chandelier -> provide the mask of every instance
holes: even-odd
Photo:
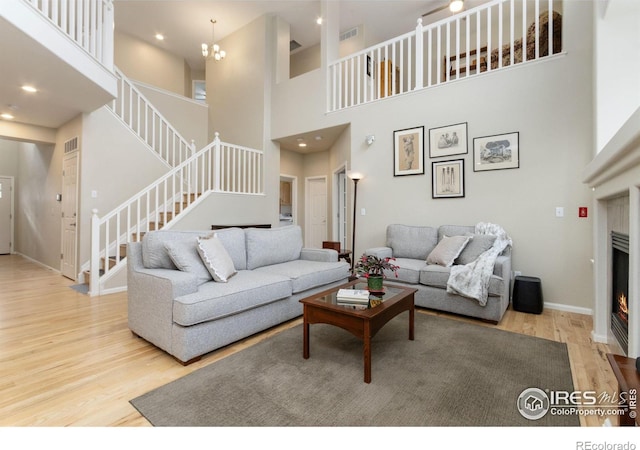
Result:
[[[208,57],[212,57],[214,60],[219,61],[225,58],[226,52],[220,48],[219,44],[215,44],[214,33],[214,26],[217,21],[211,18],[212,28],[212,36],[211,45],[204,43],[201,44],[202,53],[203,57],[207,58]]]

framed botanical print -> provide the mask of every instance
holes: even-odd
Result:
[[[412,128],[394,131],[394,176],[413,175],[424,174],[424,127],[421,126]]]
[[[464,179],[464,159],[455,160],[432,162],[432,198],[453,198],[465,196]]]
[[[519,168],[519,132],[513,132],[505,134],[474,138],[473,142],[474,150],[474,172],[483,171],[505,169]]]
[[[462,123],[436,128],[429,129],[429,157],[434,158],[468,153],[467,123]]]

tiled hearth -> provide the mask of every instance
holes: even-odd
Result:
[[[640,356],[640,164],[640,110],[634,114],[614,137],[586,168],[584,174],[584,181],[593,189],[594,197],[594,261],[594,329],[592,334],[595,341],[608,343],[616,353],[623,353],[611,330],[612,288],[612,268],[611,231],[629,234],[629,259],[628,356],[634,358]]]

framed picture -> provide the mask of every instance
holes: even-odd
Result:
[[[430,157],[434,158],[468,153],[467,128],[467,122],[436,128],[429,129],[429,147]]]
[[[455,160],[432,162],[432,198],[453,198],[465,196],[464,185],[464,159]]]
[[[398,176],[424,174],[424,126],[407,129],[394,131],[394,176]]]
[[[514,132],[505,134],[474,138],[473,142],[474,150],[474,172],[481,171],[505,169],[519,168],[519,132]]]

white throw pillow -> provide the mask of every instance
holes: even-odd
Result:
[[[232,260],[229,254],[216,234],[206,238],[198,238],[197,250],[205,266],[215,281],[220,282],[227,282],[227,280],[237,273]]]
[[[451,236],[453,237],[444,236],[441,240],[427,257],[427,264],[433,264],[445,267],[450,267],[468,243],[471,238],[470,236]]]

